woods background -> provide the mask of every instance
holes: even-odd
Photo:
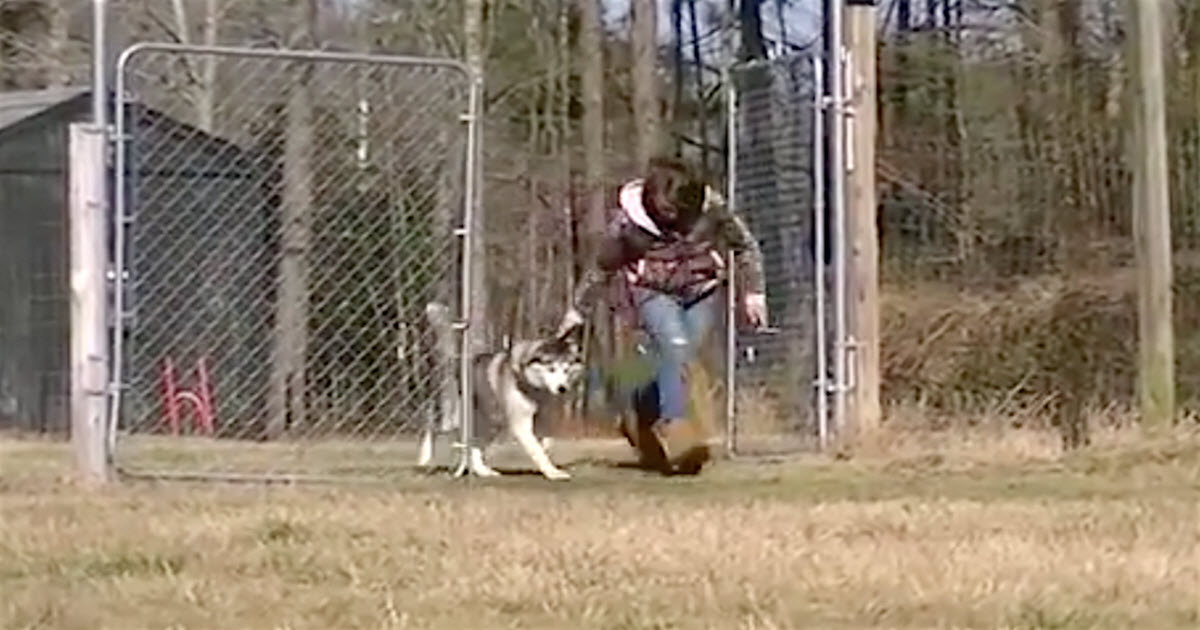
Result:
[[[1136,320],[1129,152],[1130,69],[1123,4],[1117,0],[884,0],[879,6],[879,214],[882,296],[882,371],[884,404],[890,421],[1051,423],[1065,411],[1119,419],[1134,405]],[[485,84],[484,227],[489,321],[500,322],[514,312],[519,334],[545,332],[559,319],[573,281],[611,204],[605,195],[656,151],[677,152],[701,163],[716,181],[724,177],[726,143],[721,71],[728,63],[808,52],[821,40],[820,6],[802,0],[689,1],[505,0],[342,0],[115,0],[111,6],[112,52],[138,41],[362,51],[482,59]],[[1200,405],[1200,45],[1200,5],[1189,0],[1168,1],[1166,55],[1179,402],[1190,413]],[[0,90],[87,84],[90,53],[89,4],[70,0],[3,0],[0,4]],[[164,74],[162,88],[193,108],[202,129],[216,107],[238,96],[220,92],[215,68]]]

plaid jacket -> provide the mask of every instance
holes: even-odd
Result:
[[[657,225],[647,214],[641,202],[641,179],[624,184],[619,193],[620,208],[601,241],[595,264],[586,270],[577,287],[574,300],[577,310],[588,312],[594,307],[603,289],[614,275],[621,274],[629,286],[638,286],[669,294],[685,302],[701,297],[724,282],[726,278],[726,264],[722,252],[727,248],[737,251],[738,271],[741,287],[748,293],[764,293],[761,251],[757,242],[743,221],[729,210],[722,196],[711,187],[707,188],[702,211],[681,229],[666,230]]]

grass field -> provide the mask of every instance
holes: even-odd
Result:
[[[0,439],[0,629],[271,629],[390,628],[469,629],[1032,628],[1200,628],[1200,439],[1193,435],[1143,445],[1115,433],[1088,451],[1061,456],[1050,434],[1010,432],[1001,437],[950,436],[939,442],[894,440],[889,457],[836,460],[815,457],[771,464],[722,461],[697,479],[666,479],[617,465],[628,453],[613,445],[586,454],[564,444],[557,458],[574,462],[572,482],[552,484],[528,474],[484,483],[409,472],[372,485],[277,485],[128,482],[95,491],[73,483],[65,444]]]

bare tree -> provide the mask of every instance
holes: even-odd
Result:
[[[565,252],[566,258],[565,264],[561,263],[555,264],[553,277],[562,277],[561,270],[567,270],[565,292],[566,300],[569,300],[574,288],[574,275],[569,271],[575,268],[575,253],[569,237],[574,220],[574,207],[572,191],[571,134],[570,106],[572,98],[571,83],[570,16],[571,0],[558,0],[557,55],[560,63],[558,77],[558,110],[557,114],[559,131],[557,152],[559,156],[561,194],[560,199],[560,207],[563,211],[564,234],[568,236],[560,244]]]
[[[657,10],[655,0],[631,0],[630,5],[632,31],[631,36],[633,53],[632,68],[634,124],[636,136],[636,157],[639,168],[644,168],[652,157],[660,148],[659,91],[657,76]]]
[[[203,130],[209,131],[213,130],[216,96],[217,59],[214,55],[208,55],[204,60],[197,97],[197,108],[199,127]],[[217,45],[219,37],[219,29],[221,8],[219,0],[206,0],[203,33],[203,45],[211,47]]]
[[[704,81],[704,63],[700,45],[699,22],[696,9],[696,0],[687,0],[689,16],[692,54],[694,66],[695,86],[695,97],[700,109],[696,119],[698,126],[698,136],[701,142],[701,163],[702,175],[707,179],[709,172],[709,164],[710,142],[708,128],[708,119],[707,96]]]
[[[70,19],[69,0],[52,0],[47,4],[49,25],[46,46],[48,53],[45,84],[50,87],[67,85],[71,80],[71,74],[69,66],[69,31]]]
[[[764,0],[742,0],[738,5],[739,14],[738,19],[741,32],[741,60],[749,60],[766,58],[766,47],[762,30],[761,5]]]
[[[163,15],[160,3],[144,0],[136,7],[138,11],[166,37],[180,44],[191,45],[216,46],[219,42],[220,26],[227,12],[235,4],[235,0],[203,0],[203,12],[198,39],[192,17],[196,4],[181,0],[171,0],[169,18]],[[218,57],[211,55],[187,55],[178,57],[183,75],[179,78],[167,77],[162,78],[175,84],[195,114],[197,127],[208,133],[214,132]]]
[[[286,104],[286,115],[283,166],[282,249],[279,268],[280,284],[277,295],[271,382],[268,404],[267,438],[277,438],[287,429],[289,418],[292,426],[304,426],[306,418],[306,369],[309,296],[307,260],[312,241],[313,183],[312,159],[313,143],[313,109],[310,91],[311,67],[298,63],[294,70],[297,80]],[[288,43],[292,47],[315,47],[317,43],[318,0],[305,0],[296,7],[293,31]]]
[[[603,183],[605,178],[604,145],[605,114],[604,107],[604,55],[600,0],[577,0],[580,14],[580,21],[578,41],[579,52],[577,56],[581,62],[583,171],[584,203],[584,238],[579,239],[582,249],[580,257],[584,265],[590,264],[596,254],[596,244],[606,227],[606,210]],[[592,336],[595,340],[594,349],[604,361],[611,356],[612,330],[611,322],[604,315],[593,318],[595,323]]]
[[[605,206],[603,182],[605,176],[604,159],[604,59],[602,43],[600,0],[577,0],[580,8],[579,57],[582,64],[582,129],[586,215],[585,225],[590,237],[601,234],[605,226]],[[584,253],[585,259],[595,255],[589,237]]]
[[[670,5],[671,29],[671,58],[673,77],[673,95],[671,111],[672,128],[681,115],[684,96],[684,72],[683,49],[682,0],[671,0]],[[675,156],[682,155],[682,129],[673,129]]]

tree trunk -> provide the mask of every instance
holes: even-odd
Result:
[[[47,34],[47,47],[48,55],[45,82],[46,87],[65,86],[71,82],[71,74],[69,66],[68,54],[70,13],[68,6],[69,0],[54,0],[48,5],[49,19],[49,26]]]
[[[283,166],[283,188],[280,278],[276,302],[276,314],[266,436],[270,440],[280,437],[289,426],[302,428],[305,423],[307,333],[309,304],[307,258],[310,250],[314,200],[312,162],[313,138],[313,108],[309,86],[312,68],[300,62],[293,68],[298,80],[286,104]],[[292,44],[316,44],[317,0],[308,0],[298,7],[300,14]]]
[[[743,0],[739,5],[739,22],[741,30],[741,49],[740,58],[744,61],[766,58],[766,49],[763,37],[760,7],[763,0]]]
[[[698,126],[698,133],[701,143],[701,175],[707,182],[710,171],[710,141],[708,129],[708,111],[704,79],[704,64],[700,45],[699,26],[696,9],[696,0],[687,0],[689,14],[692,55],[694,62],[695,88],[696,100],[699,110],[697,118]]]
[[[184,68],[191,79],[189,83],[190,87],[186,92],[195,111],[197,128],[208,133],[213,133],[215,105],[216,99],[215,93],[216,75],[218,58],[214,55],[205,55],[201,64],[197,64],[196,56],[183,56]],[[220,0],[205,0],[205,12],[203,26],[202,44],[206,46],[215,46],[217,42],[220,6]],[[193,42],[190,22],[188,18],[187,8],[184,0],[173,0],[172,4],[176,39],[182,44],[190,46]],[[198,72],[196,65],[201,65]]]
[[[904,74],[909,67],[909,50],[912,27],[912,11],[911,0],[898,0],[897,9],[897,33],[890,47],[894,50],[894,60],[891,65],[892,70],[901,74],[901,78],[892,85],[889,90],[894,96],[881,102],[882,112],[879,132],[882,146],[886,148],[904,148],[898,145],[905,140],[900,131],[906,128],[908,92],[908,78]]]
[[[186,45],[190,45],[191,41],[191,35],[189,23],[187,17],[187,12],[184,0],[172,0],[173,13],[175,21],[176,36],[181,44]]]
[[[218,56],[213,55],[206,55],[201,72],[199,91],[197,98],[197,109],[199,128],[211,133],[215,125],[216,80]],[[219,37],[219,0],[206,0],[206,5],[203,38],[203,45],[211,47],[217,45]]]
[[[598,240],[605,231],[607,221],[604,188],[605,171],[604,138],[605,117],[604,106],[604,50],[602,46],[601,0],[577,0],[580,11],[579,52],[578,57],[581,61],[583,159],[584,163],[584,235],[579,240],[582,250],[580,258],[583,266],[594,264]],[[589,351],[595,354],[601,365],[612,357],[612,324],[606,308],[592,316],[593,326]],[[591,396],[585,396],[583,413],[587,414],[592,402]]]
[[[563,306],[568,309],[574,290],[574,274],[576,253],[572,245],[571,233],[574,222],[574,204],[572,180],[571,121],[570,116],[571,92],[570,79],[571,75],[570,26],[570,0],[558,0],[559,17],[558,30],[558,53],[560,60],[558,116],[559,134],[559,145],[557,149],[559,155],[562,219],[564,228],[557,249],[565,253],[565,261],[556,260],[550,277],[555,278],[562,277],[562,271],[566,269]]]
[[[644,169],[651,159],[660,149],[659,93],[657,78],[657,19],[656,2],[652,0],[631,0],[630,5],[632,30],[633,66],[632,74],[633,86],[633,108],[635,133],[637,137],[635,152],[638,170]]]
[[[965,180],[967,176],[963,118],[959,101],[959,75],[963,66],[963,52],[961,48],[961,4],[946,2],[943,6],[943,20],[945,27],[944,39],[952,66],[946,71],[943,82],[945,145],[947,153],[944,172],[947,181],[944,189],[949,191],[951,205],[959,215],[955,235],[957,256],[960,263],[969,264],[974,261],[974,244],[977,239],[975,219],[971,209],[966,207]]]
[[[582,128],[584,156],[584,183],[586,203],[586,232],[584,259],[589,261],[594,255],[594,239],[604,231],[606,222],[603,182],[605,176],[604,153],[604,63],[601,35],[600,0],[578,0],[580,7],[579,57],[583,65],[581,74],[583,110],[582,115]]]
[[[673,83],[672,116],[671,125],[676,133],[672,133],[673,138],[674,152],[677,157],[682,155],[682,139],[677,133],[683,131],[673,127],[674,123],[681,118],[684,95],[684,77],[682,11],[682,0],[671,0],[670,8],[672,25],[672,59]]]

